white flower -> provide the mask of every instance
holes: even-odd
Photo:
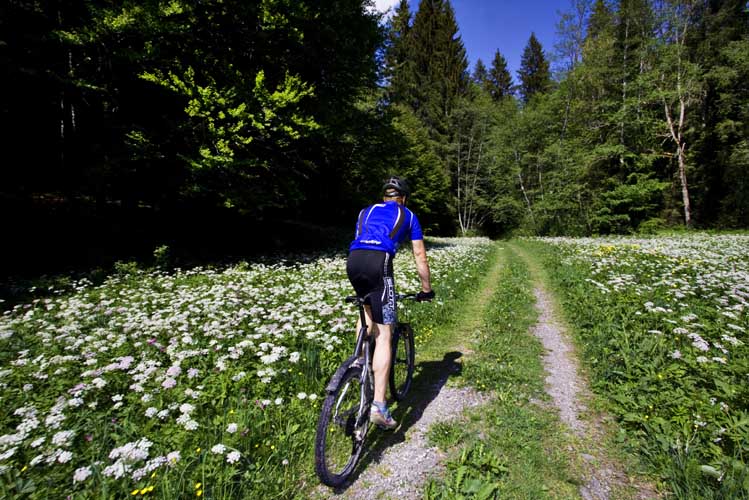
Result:
[[[189,431],[196,430],[198,427],[198,423],[194,420],[189,420],[184,424],[184,428]]]
[[[187,403],[183,403],[179,408],[180,412],[184,414],[189,414],[194,410],[194,406],[191,404]]]
[[[307,394],[305,392],[301,392],[297,394],[297,398],[301,400],[303,400],[307,398]]]
[[[191,379],[197,377],[199,374],[199,370],[198,370],[194,368],[189,368],[187,374],[189,379],[190,378]]]
[[[226,458],[228,463],[232,464],[238,462],[241,456],[240,452],[239,452],[235,450],[227,454]]]
[[[167,461],[170,465],[176,464],[180,459],[181,458],[179,449],[178,451],[177,449],[176,451],[169,452],[166,457]]]
[[[310,394],[308,397],[309,399],[313,401],[317,399],[317,394]]]
[[[146,409],[145,414],[146,417],[151,418],[157,414],[158,410],[158,409],[154,407],[150,407]]]
[[[230,423],[227,427],[226,432],[232,434],[238,431],[238,425],[235,423]]]
[[[283,402],[283,398],[279,398],[281,397],[277,398],[276,398],[274,402],[277,405],[281,405]]]
[[[677,349],[671,353],[671,357],[674,359],[681,359],[682,357],[682,353]]]
[[[82,467],[75,470],[73,477],[73,482],[81,482],[86,480],[92,473],[91,468],[87,466],[88,467]]]
[[[70,461],[72,459],[73,455],[71,452],[67,451],[61,451],[57,457],[57,461],[60,463],[66,463]]]
[[[66,446],[71,437],[74,435],[73,431],[60,431],[55,434],[52,438],[52,443],[57,446]]]
[[[214,445],[211,449],[211,452],[215,454],[224,454],[226,447],[222,444],[216,444],[218,445]]]

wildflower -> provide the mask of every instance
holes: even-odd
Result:
[[[67,451],[63,451],[58,455],[57,460],[60,463],[66,463],[70,461],[72,459],[73,455],[71,452]]]
[[[167,457],[167,462],[171,465],[176,464],[180,459],[180,451],[176,450],[171,452],[167,454],[166,459]]]
[[[172,388],[176,386],[176,380],[172,378],[166,378],[161,384],[163,388],[168,389]]]
[[[73,477],[73,482],[81,482],[86,480],[92,473],[91,468],[89,467],[82,467],[75,470]]]
[[[228,463],[232,464],[238,462],[241,456],[241,453],[236,450],[235,450],[227,454],[226,458]]]
[[[674,359],[681,359],[682,357],[682,353],[677,349],[671,353],[671,357]]]
[[[189,379],[190,378],[191,379],[197,377],[199,374],[199,370],[198,370],[194,368],[189,368],[187,374]]]
[[[211,452],[215,454],[222,454],[225,452],[226,448],[223,444],[218,444],[216,445],[215,445],[211,448]]]
[[[235,423],[230,423],[227,427],[226,432],[232,434],[238,431],[238,425]]]
[[[276,398],[274,402],[277,405],[281,405],[283,402],[283,398],[279,398],[281,397],[277,398]]]
[[[301,400],[303,400],[307,398],[307,394],[305,392],[301,392],[297,394],[297,398]]]

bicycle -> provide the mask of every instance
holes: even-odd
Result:
[[[354,470],[363,450],[366,437],[370,427],[369,414],[374,395],[374,379],[372,364],[375,342],[374,336],[369,336],[364,309],[365,298],[347,297],[345,301],[358,304],[361,323],[354,352],[335,372],[325,389],[327,395],[323,403],[318,423],[315,441],[315,469],[322,483],[332,487],[338,487],[346,482]],[[403,400],[410,389],[414,368],[415,352],[413,331],[408,323],[397,323],[393,330],[391,363],[389,385],[391,396],[398,401]],[[416,299],[416,294],[397,294],[395,300]]]

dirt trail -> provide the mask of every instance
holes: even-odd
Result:
[[[515,245],[513,249],[528,263],[535,285],[536,307],[540,315],[532,333],[541,341],[546,351],[543,361],[546,372],[546,389],[559,413],[561,420],[577,438],[569,452],[585,465],[579,493],[584,500],[605,500],[623,498],[650,499],[659,497],[650,485],[639,483],[628,477],[619,463],[608,456],[601,444],[603,440],[602,415],[590,415],[584,402],[591,397],[586,381],[581,377],[573,343],[569,339],[564,326],[558,319],[557,307],[552,297],[544,286],[544,278],[539,266],[530,256]]]
[[[370,443],[370,452],[366,453],[357,468],[359,472],[347,488],[336,491],[320,486],[317,490],[318,498],[332,498],[366,500],[383,499],[423,499],[423,490],[429,478],[437,476],[443,471],[444,454],[437,448],[429,446],[425,435],[432,424],[460,418],[465,410],[488,402],[489,398],[486,393],[480,393],[468,387],[451,387],[446,385],[450,376],[460,371],[461,365],[457,360],[472,353],[466,342],[480,325],[484,311],[496,289],[502,265],[499,261],[497,252],[494,263],[485,277],[474,301],[465,309],[460,324],[456,326],[452,344],[446,346],[444,358],[440,360],[421,360],[417,349],[417,368],[421,368],[422,384],[417,384],[416,377],[408,399],[414,401],[411,407],[402,405],[394,412],[394,416],[401,424],[392,435],[376,429],[377,441]]]

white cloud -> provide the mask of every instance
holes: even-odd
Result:
[[[388,16],[392,16],[393,12],[399,3],[399,0],[375,0],[375,9],[380,12],[384,13],[390,9],[387,13]]]

